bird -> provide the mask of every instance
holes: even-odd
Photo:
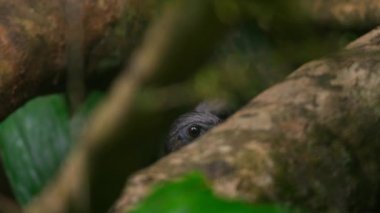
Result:
[[[172,123],[169,133],[167,142],[165,144],[165,153],[167,154],[176,151],[185,146],[191,143],[212,128],[223,122],[225,120],[233,113],[232,107],[224,101],[220,100],[210,100],[208,101],[204,101],[199,104],[191,111],[181,115]]]

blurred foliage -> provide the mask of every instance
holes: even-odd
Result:
[[[151,86],[142,88],[139,94],[140,98],[145,100],[146,107],[155,107],[163,109],[174,109],[182,112],[190,109],[198,103],[206,99],[220,98],[229,101],[232,105],[241,106],[251,99],[261,91],[278,82],[295,69],[310,60],[333,54],[343,47],[350,41],[358,36],[358,32],[338,31],[331,31],[319,28],[313,29],[317,32],[309,37],[302,37],[294,40],[278,35],[272,35],[258,26],[256,22],[247,21],[232,28],[214,51],[214,53],[202,67],[189,78],[187,80],[173,84],[157,87]]]
[[[79,112],[70,120],[67,104],[63,95],[54,95],[43,97],[39,97],[29,102],[11,115],[4,121],[0,124],[0,149],[6,173],[9,179],[16,197],[19,202],[24,205],[28,203],[35,195],[37,195],[48,182],[56,173],[63,160],[66,156],[70,149],[76,136],[84,126],[84,122],[93,108],[97,104],[103,95],[94,92],[86,101]]]
[[[176,182],[169,182],[158,185],[149,196],[139,203],[136,209],[131,211],[133,213],[149,213],[153,212],[168,213],[202,213],[206,212],[215,213],[293,213],[300,211],[292,211],[284,207],[278,205],[260,204],[251,205],[249,204],[237,201],[227,200],[215,196],[206,183],[203,177],[197,173],[191,173]]]

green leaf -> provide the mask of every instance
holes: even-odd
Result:
[[[226,200],[215,196],[209,188],[201,175],[195,173],[186,176],[182,179],[176,182],[171,182],[162,184],[157,187],[150,196],[149,196],[138,205],[136,209],[131,212],[136,213],[149,213],[153,212],[168,213],[205,213],[203,212],[217,213],[291,213],[291,211],[278,205],[260,204],[252,205],[237,201]]]
[[[82,127],[84,122],[92,108],[94,107],[100,98],[100,94],[96,94],[90,96],[78,114],[73,119],[70,123],[69,112],[65,99],[63,95],[53,95],[37,98],[32,100],[12,114],[0,125],[0,150],[6,172],[16,197],[21,204],[25,205],[37,194],[41,191],[46,184],[56,173],[59,167],[73,144],[72,135],[77,135]]]

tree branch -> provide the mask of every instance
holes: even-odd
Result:
[[[150,192],[153,185],[159,181],[173,179],[193,170],[201,171],[209,180],[215,192],[222,196],[244,200],[254,203],[268,201],[286,203],[315,212],[378,212],[379,208],[377,200],[380,188],[380,162],[377,154],[380,150],[379,139],[380,113],[378,109],[380,93],[379,51],[380,27],[367,35],[352,43],[342,54],[308,63],[301,67],[282,82],[265,91],[225,122],[208,133],[198,141],[167,157],[145,170],[140,172],[129,180],[124,193],[115,207],[115,212],[124,212],[130,209]]]
[[[380,2],[376,0],[365,0],[361,1],[351,0],[313,0],[309,1],[312,14],[314,20],[318,23],[323,26],[333,26],[342,28],[359,29],[370,29],[378,25],[380,21]]]
[[[0,0],[0,8],[2,12],[2,18],[0,22],[1,37],[0,42],[0,100],[1,104],[0,111],[0,120],[4,119],[7,115],[29,99],[41,94],[62,90],[65,84],[66,52],[65,34],[70,35],[69,29],[65,20],[65,0],[55,1],[44,0],[31,3],[29,1],[19,0],[12,1]],[[86,72],[86,80],[91,81],[104,77],[104,69],[114,70],[120,67],[125,58],[136,44],[143,28],[142,22],[148,19],[145,15],[151,8],[145,6],[145,11],[141,12],[141,4],[135,1],[117,0],[107,1],[106,5],[103,1],[83,0],[84,22],[84,52],[89,62]],[[127,39],[124,33],[120,33],[119,28],[125,29],[126,26],[130,31]],[[128,18],[124,12],[128,10]],[[115,55],[120,55],[118,59]],[[108,64],[105,68],[103,64]]]

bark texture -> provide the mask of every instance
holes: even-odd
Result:
[[[245,200],[253,203],[265,201],[282,202],[307,209],[311,212],[376,212],[380,210],[378,201],[380,178],[380,160],[377,154],[380,150],[379,140],[380,114],[380,62],[379,58],[380,42],[380,29],[376,29],[351,44],[341,54],[308,63],[298,69],[285,80],[262,93],[224,123],[205,135],[198,141],[163,159],[149,168],[137,174],[129,180],[124,193],[115,207],[114,212],[124,212],[148,194],[154,184],[160,181],[172,179],[194,170],[200,171],[207,177],[216,193],[223,196]]]
[[[18,0],[12,1],[0,0],[0,7],[1,14],[0,23],[0,104],[0,120],[27,100],[41,94],[62,89],[66,78],[65,69],[67,65],[66,50],[66,36],[69,35],[65,7],[69,1],[62,0],[52,1],[47,0],[39,1],[30,1]],[[141,23],[148,15],[149,7],[145,7],[144,13],[140,12],[142,3],[135,1],[120,0],[102,1],[82,0],[84,16],[83,21],[84,42],[84,51],[87,69],[86,74],[87,78],[92,80],[103,77],[101,72],[105,69],[111,69],[120,66],[136,40],[135,37],[142,27]],[[128,17],[123,13],[129,10]],[[123,31],[127,26],[129,31]],[[126,40],[126,33],[128,33],[128,40]]]
[[[309,4],[309,8],[311,8],[312,14],[313,19],[322,25],[338,26],[343,28],[366,29],[371,28],[375,25],[379,23],[380,19],[380,2],[376,0],[363,0],[359,1],[355,0],[312,0],[307,2],[311,4]]]

